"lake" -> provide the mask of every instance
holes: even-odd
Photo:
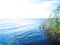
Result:
[[[49,43],[49,42],[43,31],[40,26],[43,20],[46,20],[46,18],[34,19],[22,19],[8,18],[4,18],[0,19],[0,45],[48,45]]]

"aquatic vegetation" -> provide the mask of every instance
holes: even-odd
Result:
[[[58,44],[59,43],[60,45],[60,5],[56,8],[58,9],[56,9],[52,12],[47,20],[43,21],[41,27],[44,31],[44,33],[47,37],[48,39],[51,43],[55,43]]]

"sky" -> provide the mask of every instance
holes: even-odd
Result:
[[[0,18],[48,18],[49,16],[52,12],[52,11],[56,9],[59,4],[59,0],[48,0],[50,1],[46,0],[0,0]]]

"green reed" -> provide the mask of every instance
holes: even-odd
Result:
[[[43,21],[41,26],[44,31],[44,33],[50,41],[51,43],[53,43],[51,42],[60,43],[60,5],[56,8],[58,9],[56,9],[51,13],[53,14],[50,14],[49,18],[47,20]]]

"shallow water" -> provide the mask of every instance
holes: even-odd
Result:
[[[46,36],[44,35],[43,30],[38,26],[40,26],[42,21],[46,19],[0,19],[0,44],[3,45],[41,45],[39,44],[44,45],[48,45],[48,41]]]

